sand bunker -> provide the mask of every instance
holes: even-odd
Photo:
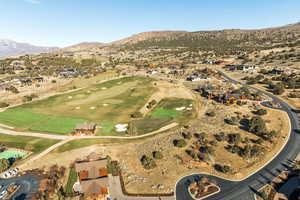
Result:
[[[116,131],[119,132],[123,132],[127,131],[128,124],[117,124],[116,126],[115,124]]]
[[[94,107],[90,107],[91,110],[93,110],[97,108],[93,106]]]
[[[74,108],[77,110],[81,109],[80,108],[79,106]]]
[[[186,107],[180,107],[176,108],[177,111],[181,111],[186,109]]]
[[[73,97],[72,96],[68,96],[68,99],[72,99]]]

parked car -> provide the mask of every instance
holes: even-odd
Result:
[[[4,198],[7,194],[7,190],[5,190],[1,192],[0,195],[0,199],[4,199]]]

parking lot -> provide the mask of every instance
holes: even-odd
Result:
[[[17,191],[12,197],[11,199],[14,200],[22,200],[29,199],[32,195],[38,191],[39,185],[39,178],[33,175],[27,174],[27,175],[16,177],[9,179],[0,179],[0,184],[2,187],[0,190],[0,198],[3,191],[5,191],[10,184],[15,184],[20,186],[20,187]]]

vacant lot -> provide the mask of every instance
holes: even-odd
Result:
[[[287,137],[289,128],[288,119],[285,113],[280,111],[268,109],[268,114],[262,117],[267,121],[267,128],[270,130],[276,130],[280,135],[273,144],[266,142],[261,144],[266,150],[262,156],[246,160],[241,157],[226,150],[227,142],[219,142],[213,147],[215,151],[209,163],[203,162],[193,162],[185,151],[193,146],[197,140],[193,134],[196,133],[205,133],[208,141],[211,142],[216,141],[214,135],[223,132],[226,134],[239,133],[243,139],[247,138],[256,140],[258,136],[241,129],[237,124],[236,126],[227,124],[224,120],[239,114],[241,117],[245,115],[253,116],[254,107],[250,106],[238,106],[236,105],[228,106],[212,103],[205,103],[202,108],[207,112],[214,110],[217,116],[211,117],[204,115],[200,118],[193,121],[189,129],[183,130],[192,134],[192,139],[186,139],[187,146],[180,148],[174,146],[173,141],[176,139],[183,138],[179,130],[175,132],[161,135],[144,141],[138,144],[130,144],[126,145],[126,149],[121,146],[113,151],[112,158],[120,161],[124,179],[128,192],[137,193],[148,193],[169,192],[174,189],[174,185],[179,178],[188,174],[195,173],[208,173],[213,174],[231,179],[241,179],[254,171],[260,167],[274,156],[282,146]],[[153,151],[160,151],[164,157],[159,160],[155,160],[157,167],[150,170],[146,170],[142,167],[140,159],[144,155],[152,157]],[[216,171],[213,167],[214,163],[230,166],[233,170],[233,174],[224,174]],[[158,189],[151,187],[158,184],[164,185],[164,189]],[[142,183],[142,178],[146,179]]]

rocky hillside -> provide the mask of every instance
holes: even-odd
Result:
[[[0,39],[0,58],[4,58],[5,57],[22,55],[27,54],[33,54],[51,51],[59,48],[54,47],[41,47],[32,45],[25,43],[20,43],[10,40],[8,40]]]
[[[63,51],[75,52],[78,51],[91,50],[103,47],[104,45],[104,43],[96,42],[85,42],[81,43],[68,47],[61,49]]]
[[[110,45],[117,46],[127,45],[130,44],[134,44],[145,41],[150,40],[162,40],[169,39],[178,35],[185,33],[188,33],[185,31],[152,31],[150,32],[145,32],[133,35],[133,36],[120,40],[110,43]]]
[[[196,32],[174,31],[161,31],[141,33],[125,39],[112,43],[114,45],[124,46],[131,49],[155,47],[164,48],[184,47],[195,48],[206,51],[214,51],[218,53],[226,53],[238,51],[252,51],[262,49],[266,49],[284,46],[300,46],[300,23],[296,23],[280,27],[252,30],[243,30],[235,29],[215,31],[200,31]]]

